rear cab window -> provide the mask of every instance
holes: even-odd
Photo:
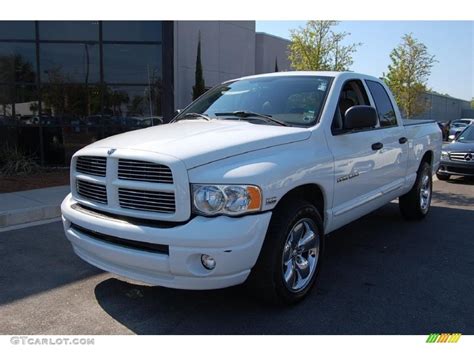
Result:
[[[380,127],[390,127],[398,125],[396,116],[394,108],[388,94],[383,86],[379,83],[375,81],[369,80],[365,80],[375,104],[379,119]]]

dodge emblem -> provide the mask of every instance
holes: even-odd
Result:
[[[117,149],[109,149],[107,152],[108,155],[112,155],[116,150]]]

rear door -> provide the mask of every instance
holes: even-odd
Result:
[[[382,188],[383,198],[386,202],[398,196],[398,190],[403,187],[406,175],[408,154],[408,137],[405,136],[405,129],[399,117],[397,120],[397,115],[390,97],[384,85],[376,81],[370,80],[365,80],[367,86],[372,99],[372,103],[378,112],[379,124],[377,135],[377,139],[383,146],[380,151],[381,157],[379,161],[380,165],[376,167],[378,171],[377,177]]]

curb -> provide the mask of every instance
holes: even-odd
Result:
[[[17,229],[25,225],[27,226],[33,223],[45,223],[54,219],[58,219],[61,215],[61,204],[65,196],[69,193],[70,189],[67,185],[53,187],[0,194],[0,232],[12,228]]]
[[[54,219],[60,217],[61,213],[60,206],[56,205],[51,205],[47,206],[34,207],[25,209],[21,209],[0,213],[0,231],[5,228],[11,227],[28,223],[46,220]]]

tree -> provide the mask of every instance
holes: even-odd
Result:
[[[471,101],[471,108],[474,109],[474,96]]]
[[[275,66],[274,70],[275,72],[279,72],[278,64],[277,59],[277,57],[275,57]]]
[[[351,34],[347,32],[337,32],[333,29],[340,23],[337,21],[308,21],[303,29],[302,27],[290,31],[291,43],[289,46],[289,59],[293,68],[297,70],[323,70],[344,71],[348,70],[353,63],[352,55],[356,52],[361,43],[342,44],[345,38]]]
[[[201,37],[199,32],[199,37],[197,51],[196,65],[195,72],[195,84],[193,87],[193,100],[197,99],[200,96],[206,91],[205,86],[205,81],[204,81],[202,65],[201,60]]]
[[[402,41],[390,54],[391,63],[388,67],[388,73],[384,77],[385,82],[390,88],[396,99],[398,106],[406,117],[410,118],[418,116],[427,110],[427,103],[421,96],[428,90],[426,84],[431,72],[432,65],[437,62],[434,55],[429,54],[427,46],[415,39],[412,34],[406,34],[402,37]]]

